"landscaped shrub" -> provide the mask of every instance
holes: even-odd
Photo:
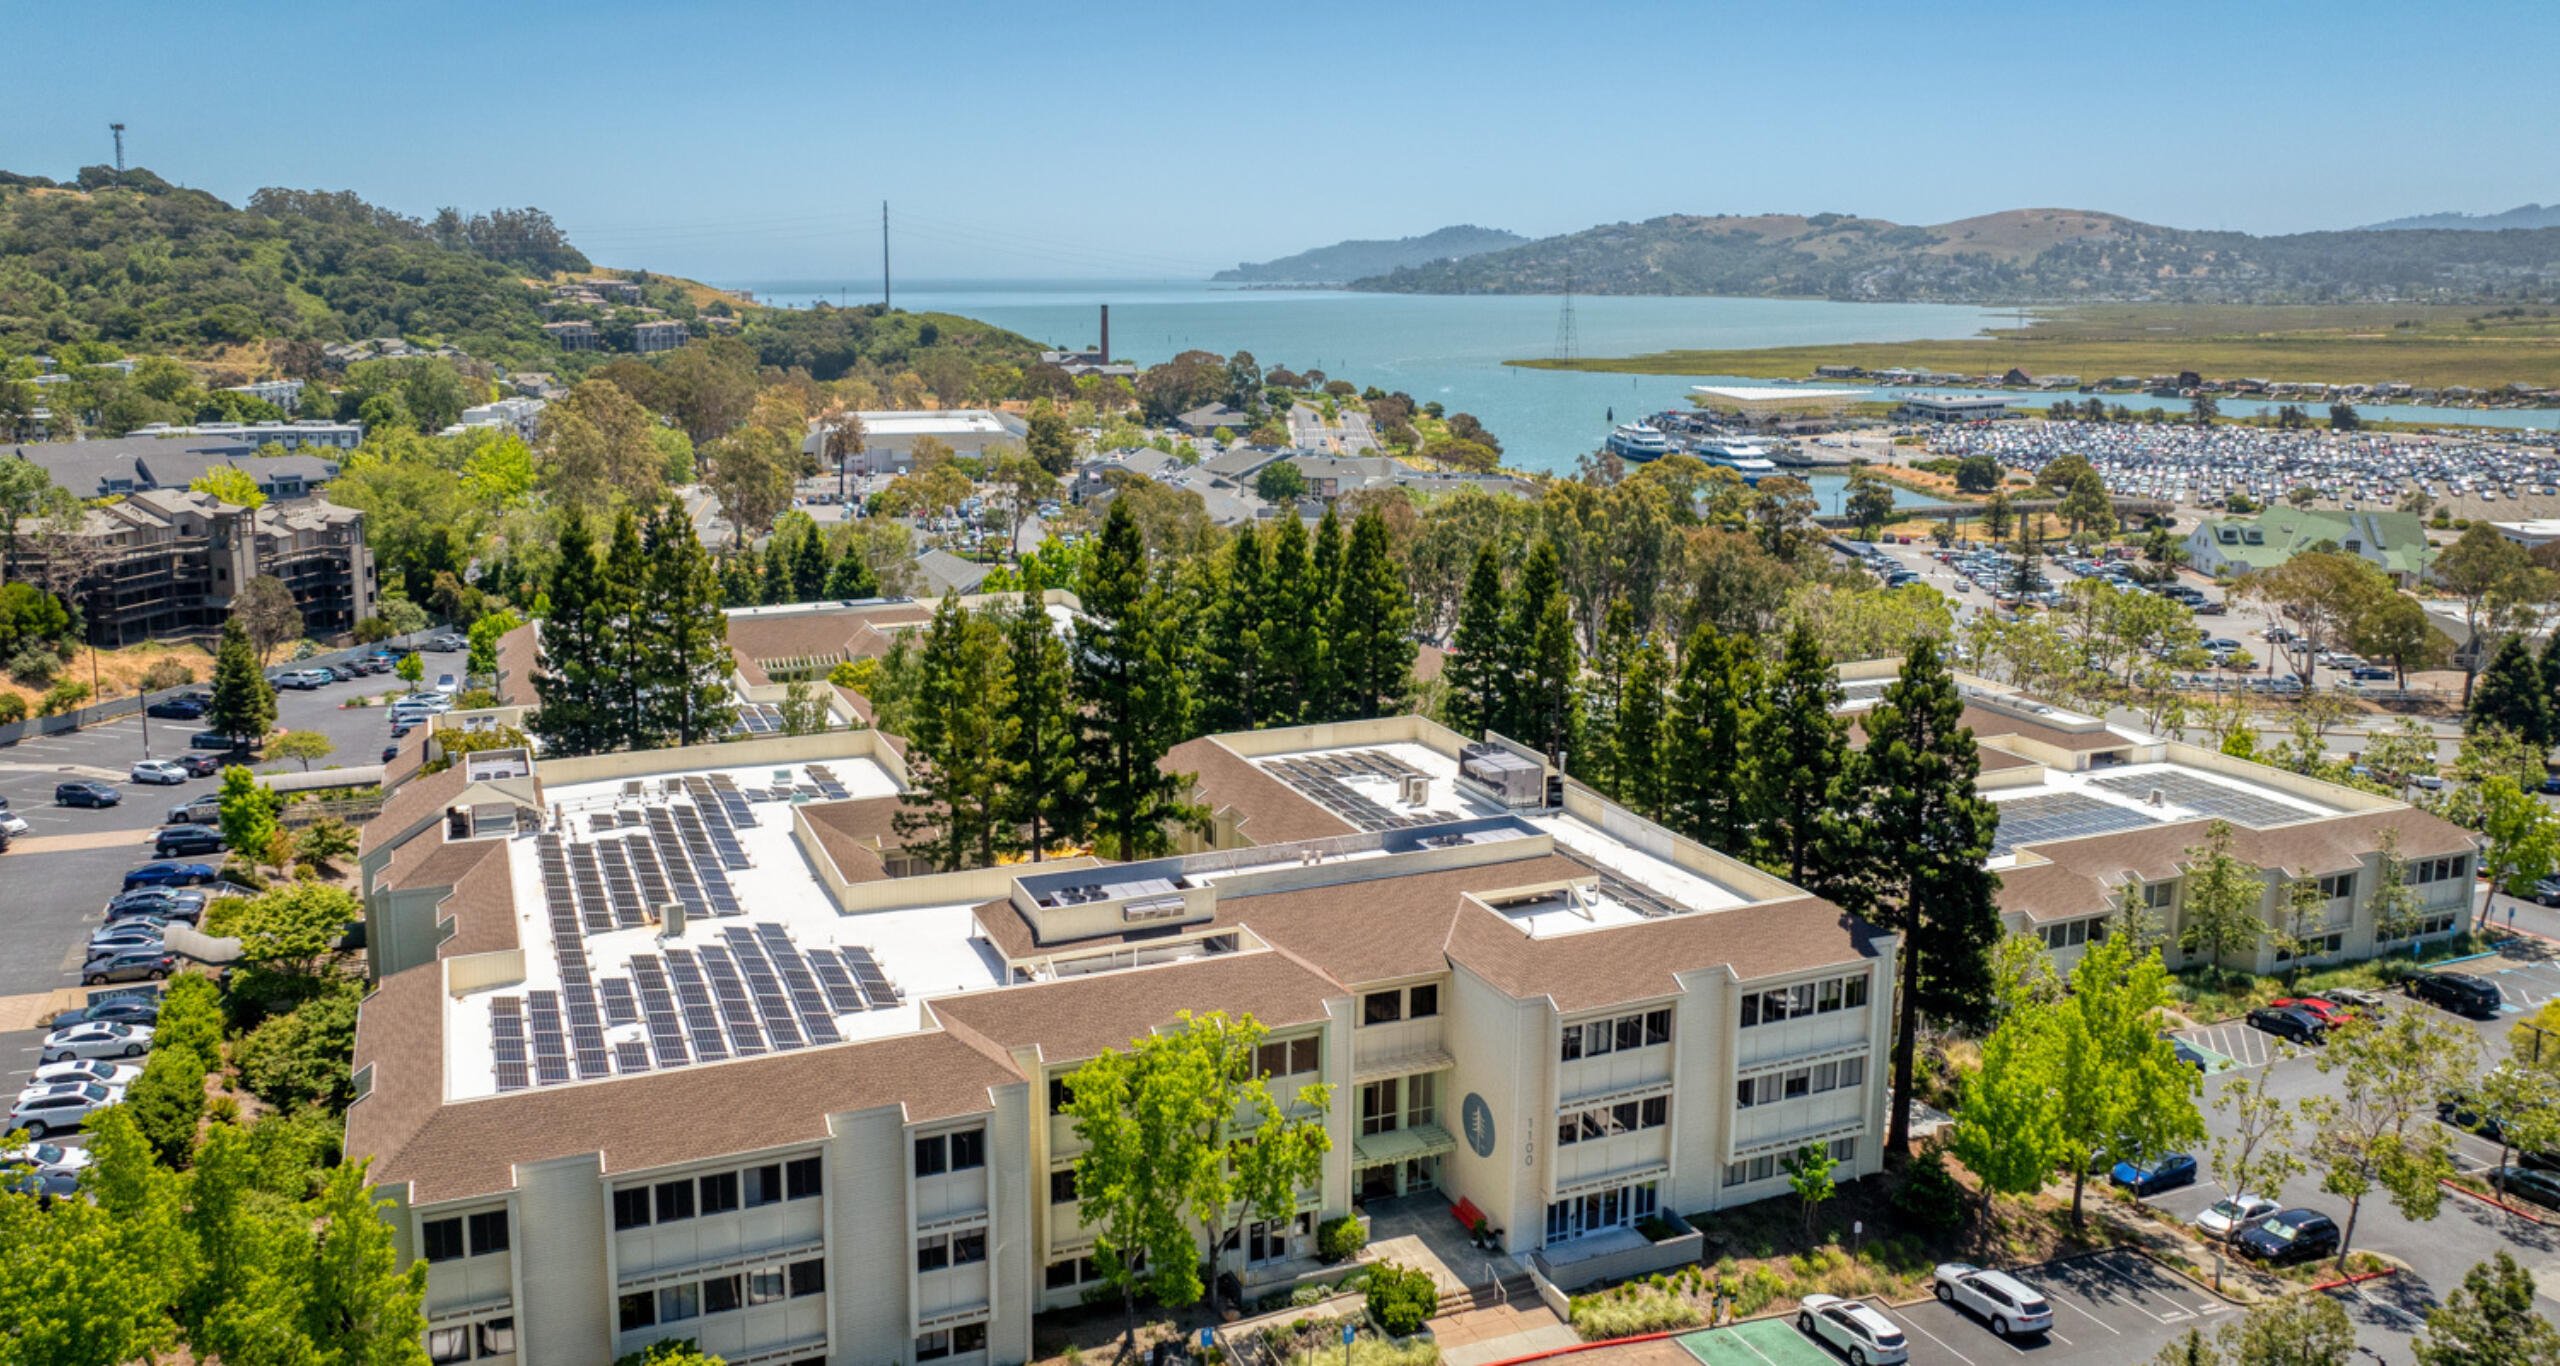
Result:
[[[1356,1217],[1344,1216],[1322,1222],[1318,1230],[1318,1253],[1327,1262],[1347,1261],[1358,1256],[1365,1246],[1367,1230]]]
[[[1688,1327],[1704,1322],[1704,1315],[1697,1305],[1648,1285],[1632,1284],[1596,1295],[1575,1298],[1569,1303],[1572,1326],[1588,1342]]]
[[[350,986],[305,1002],[290,1012],[267,1019],[242,1040],[239,1052],[240,1071],[250,1090],[271,1105],[288,1110],[316,1104],[336,1114],[353,1099],[350,1069],[359,992]]]
[[[30,642],[20,646],[8,657],[7,672],[18,682],[26,687],[41,688],[51,684],[61,666],[60,656],[51,645],[40,642]]]
[[[141,676],[140,685],[144,691],[159,691],[187,686],[195,681],[194,671],[182,661],[172,658],[165,658],[154,662]]]
[[[15,693],[0,693],[0,724],[10,724],[24,720],[28,712],[28,707],[24,699]]]
[[[1427,1272],[1399,1267],[1391,1263],[1381,1263],[1371,1269],[1367,1292],[1367,1310],[1387,1334],[1397,1337],[1408,1336],[1417,1331],[1435,1315],[1437,1310],[1437,1288]]]
[[[1336,1292],[1334,1287],[1320,1283],[1310,1283],[1298,1287],[1289,1295],[1288,1302],[1291,1307],[1306,1308],[1319,1304]]]
[[[1355,1340],[1350,1353],[1351,1366],[1438,1366],[1441,1356],[1437,1343],[1427,1339],[1398,1343],[1365,1337]],[[1344,1355],[1338,1345],[1317,1348],[1295,1354],[1287,1359],[1287,1366],[1340,1366]]]
[[[153,1051],[138,1078],[128,1087],[124,1104],[134,1117],[137,1128],[163,1163],[177,1168],[189,1164],[205,1102],[203,1083],[207,1070],[193,1050],[178,1048]]]

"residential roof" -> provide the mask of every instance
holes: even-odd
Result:
[[[2284,563],[2323,541],[2333,541],[2396,574],[2423,574],[2431,556],[2422,519],[2414,513],[2366,511],[2351,512],[2307,509],[2278,505],[2250,518],[2216,518],[2203,521],[2190,536],[2208,541],[2223,558],[2251,568],[2271,568]]]
[[[2043,862],[2024,862],[2001,873],[2000,910],[2036,921],[2081,917],[2109,909],[2111,889],[2130,879],[2150,882],[2177,878],[2190,866],[2190,851],[2205,845],[2212,821],[2203,818],[2033,845],[2033,854]],[[2281,870],[2289,876],[2319,876],[2361,868],[2364,854],[2379,847],[2386,831],[2397,834],[2399,854],[2406,859],[2466,853],[2475,847],[2469,832],[2425,811],[2401,808],[2311,820],[2261,829],[2230,822],[2232,856],[2254,867]]]
[[[1218,956],[937,999],[927,1004],[935,1016],[958,1022],[998,1045],[1009,1048],[1036,1047],[1046,1062],[1076,1062],[1128,1044],[1134,1020],[1170,1022],[1178,1012],[1248,1014],[1267,1027],[1282,1028],[1324,1020],[1324,1001],[1343,994],[1343,987],[1288,953],[1263,951]]]
[[[1679,975],[1724,966],[1743,981],[1788,972],[1851,965],[1880,956],[1891,935],[1817,897],[1803,896],[1706,913],[1667,917],[1595,932],[1533,938],[1513,922],[1477,905],[1459,910],[1448,941],[1448,958],[1515,997],[1546,996],[1565,1013],[1673,995]]]

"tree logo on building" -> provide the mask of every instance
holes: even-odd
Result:
[[[1480,1158],[1491,1157],[1496,1138],[1494,1119],[1489,1105],[1478,1094],[1470,1093],[1464,1099],[1462,1106],[1462,1124],[1469,1147]]]

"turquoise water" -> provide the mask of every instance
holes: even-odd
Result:
[[[1395,390],[1477,415],[1504,444],[1506,464],[1560,472],[1600,445],[1615,422],[1681,406],[1702,377],[1614,375],[1518,369],[1503,360],[1554,355],[1558,345],[1560,301],[1552,296],[1425,296],[1219,287],[1196,282],[920,280],[897,289],[900,308],[966,314],[1064,348],[1097,341],[1097,304],[1111,304],[1113,357],[1148,364],[1195,347],[1224,355],[1247,349],[1265,368],[1277,364]],[[1578,355],[1617,356],[1679,348],[1729,348],[1959,338],[2014,321],[2015,314],[1954,305],[1833,303],[1827,301],[1613,296],[1578,298],[1573,306]],[[2549,429],[2560,425],[2560,411],[2528,413],[2367,406],[2369,416]],[[766,302],[793,306],[836,294],[825,283],[801,281],[745,284]],[[2226,399],[2222,411],[2237,415],[2272,405]],[[852,304],[877,299],[876,287],[848,291]],[[1832,502],[1838,478],[1824,477],[1816,492]],[[2050,396],[2012,395],[2021,404],[2041,406]]]

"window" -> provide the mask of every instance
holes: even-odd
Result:
[[[1403,1018],[1403,994],[1399,991],[1384,991],[1367,994],[1363,1000],[1363,1025],[1375,1025],[1396,1022]]]
[[[1664,1126],[1668,1120],[1668,1097],[1658,1096],[1642,1100],[1619,1102],[1610,1106],[1567,1113],[1559,1118],[1557,1143],[1561,1146],[1596,1140],[1642,1129]]]
[[[1580,1059],[1583,1055],[1582,1044],[1582,1032],[1579,1026],[1568,1025],[1563,1028],[1560,1038],[1560,1061],[1572,1061]]]
[[[819,1158],[808,1157],[793,1160],[785,1165],[786,1196],[793,1200],[817,1197],[822,1193],[821,1163]]]
[[[645,1186],[618,1188],[614,1193],[615,1226],[618,1230],[644,1227],[650,1224],[650,1189]]]
[[[1842,1008],[1845,990],[1843,979],[1833,978],[1817,983],[1817,1003],[1816,1008],[1818,1013],[1837,1011]]]
[[[692,1282],[661,1287],[657,1290],[659,1323],[674,1323],[698,1317],[701,1311],[699,1286]]]
[[[1050,1200],[1052,1204],[1073,1203],[1077,1198],[1074,1172],[1071,1168],[1052,1172],[1049,1178]]]
[[[430,1262],[438,1262],[460,1258],[465,1255],[462,1218],[455,1217],[426,1221],[422,1227],[423,1257]]]
[[[1634,1051],[1643,1048],[1646,1044],[1642,1015],[1629,1015],[1615,1020],[1615,1046],[1618,1051]]]
[[[946,1331],[939,1330],[921,1335],[916,1339],[915,1356],[918,1361],[941,1359],[951,1354],[951,1335]]]
[[[1649,1128],[1667,1125],[1668,1101],[1667,1096],[1656,1096],[1641,1101],[1639,1127]]]
[[[789,1264],[787,1276],[790,1296],[796,1298],[820,1294],[825,1290],[824,1261],[820,1258],[813,1258]]]
[[[1048,1110],[1052,1115],[1066,1114],[1072,1102],[1072,1092],[1066,1076],[1062,1074],[1050,1077],[1048,1083]]]
[[[1406,1080],[1406,1122],[1409,1127],[1436,1123],[1436,1086],[1434,1077],[1428,1073],[1412,1076]]]
[[[1756,992],[1742,997],[1739,1025],[1746,1028],[1760,1024],[1760,997]]]
[[[1044,1287],[1049,1290],[1058,1290],[1071,1288],[1079,1283],[1077,1276],[1077,1263],[1073,1260],[1049,1264],[1044,1270]]]
[[[737,1210],[739,1206],[739,1178],[736,1172],[705,1175],[699,1181],[699,1213],[705,1216]]]
[[[917,1247],[917,1271],[930,1272],[947,1268],[950,1264],[949,1239],[938,1235],[918,1241]]]
[[[1788,1071],[1783,1078],[1783,1097],[1787,1099],[1796,1099],[1810,1094],[1810,1068],[1800,1068]]]
[[[2145,909],[2159,911],[2168,909],[2174,901],[2176,885],[2173,880],[2145,884],[2143,888],[2143,905]]]
[[[956,1266],[984,1262],[986,1258],[986,1234],[984,1230],[972,1230],[951,1235],[951,1263]]]
[[[957,1326],[951,1330],[952,1349],[955,1354],[982,1351],[986,1345],[987,1325],[983,1322]]]
[[[1392,1079],[1364,1084],[1361,1089],[1361,1133],[1365,1136],[1394,1132],[1401,1127],[1399,1081]]]
[[[1837,1162],[1850,1163],[1856,1160],[1858,1141],[1857,1137],[1852,1136],[1832,1140],[1828,1146],[1829,1155]]]
[[[1647,1012],[1644,1016],[1644,1042],[1646,1046],[1662,1045],[1670,1042],[1672,1013],[1668,1008]]]
[[[754,1208],[779,1202],[783,1199],[782,1168],[780,1164],[769,1164],[748,1169],[743,1173],[745,1180],[745,1205]]]
[[[431,1328],[427,1335],[427,1349],[429,1361],[437,1366],[443,1366],[447,1363],[465,1362],[471,1358],[471,1334],[468,1327]]]
[[[947,1144],[944,1136],[937,1135],[919,1138],[914,1143],[915,1160],[914,1164],[915,1176],[922,1177],[941,1174],[948,1169]]]
[[[662,1223],[687,1219],[694,1217],[694,1184],[690,1180],[661,1183],[655,1189],[655,1213],[657,1222]]]
[[[702,1284],[702,1311],[706,1314],[731,1312],[743,1307],[742,1278],[735,1273],[706,1279]]]
[[[2077,946],[2104,938],[2103,922],[2094,918],[2049,924],[2043,927],[2043,937],[2048,948],[2057,950]]]
[[[747,1273],[748,1302],[752,1305],[760,1305],[785,1299],[785,1273],[780,1266],[754,1269]]]
[[[981,1169],[985,1166],[985,1133],[983,1129],[972,1129],[953,1133],[950,1137],[951,1168],[954,1172]]]
[[[477,1325],[478,1351],[483,1357],[511,1353],[516,1350],[516,1335],[511,1315],[485,1321]]]
[[[1583,1038],[1583,1053],[1586,1058],[1604,1056],[1614,1051],[1614,1026],[1612,1021],[1601,1020],[1586,1023],[1582,1026]]]
[[[621,1331],[627,1332],[652,1326],[656,1323],[656,1296],[648,1290],[623,1294],[619,1300],[619,1326]]]
[[[1287,1044],[1283,1042],[1261,1044],[1256,1050],[1255,1067],[1257,1073],[1264,1076],[1286,1075],[1288,1071]]]
[[[1738,1079],[1736,1086],[1736,1104],[1738,1108],[1749,1108],[1756,1104],[1757,1090],[1757,1081],[1753,1078]]]
[[[1437,984],[1426,984],[1412,987],[1408,993],[1407,1018],[1419,1019],[1436,1017],[1438,1013]]]
[[[1728,1164],[1723,1185],[1729,1187],[1749,1184],[1770,1179],[1778,1171],[1775,1155],[1762,1155],[1757,1157]]]
[[[2320,879],[2320,890],[2323,896],[2330,899],[2350,898],[2354,894],[2355,874],[2351,872],[2326,876]]]
[[[510,1226],[507,1212],[503,1209],[476,1213],[468,1217],[470,1255],[475,1256],[507,1251],[510,1245]]]
[[[1289,1040],[1289,1072],[1293,1074],[1318,1071],[1320,1064],[1320,1040],[1313,1035]]]

